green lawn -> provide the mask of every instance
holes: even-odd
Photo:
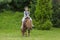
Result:
[[[5,12],[1,12],[0,15],[0,29],[20,29],[21,23],[22,18],[23,14],[22,12],[17,12],[7,11],[3,11]]]
[[[33,29],[31,32],[31,36],[29,37],[22,37],[21,30],[20,32],[21,20],[23,15],[22,12],[16,12],[8,11],[4,11],[6,12],[1,12],[0,15],[0,40],[60,40],[60,29],[58,28],[54,28],[50,30],[39,30]]]
[[[52,30],[37,30],[33,29],[31,32],[31,36],[29,37],[22,37],[21,32],[20,30],[0,30],[0,40],[60,40],[60,29],[56,28]]]

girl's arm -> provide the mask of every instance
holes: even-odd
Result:
[[[29,10],[29,14],[30,16],[30,12]]]

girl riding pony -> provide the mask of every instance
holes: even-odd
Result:
[[[22,19],[22,24],[21,28],[23,28],[23,24],[25,20],[26,17],[29,17],[30,19],[32,23],[32,20],[30,16],[29,16],[30,14],[28,7],[27,6],[23,9],[25,9],[24,13],[24,17]],[[32,25],[33,27],[33,24]]]

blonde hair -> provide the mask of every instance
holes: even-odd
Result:
[[[28,6],[25,6],[24,9],[28,11],[29,11],[29,10]]]

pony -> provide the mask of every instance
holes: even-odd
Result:
[[[30,36],[30,31],[32,28],[32,23],[29,17],[26,17],[24,23],[23,22],[22,34],[24,36],[26,32],[26,36]]]

